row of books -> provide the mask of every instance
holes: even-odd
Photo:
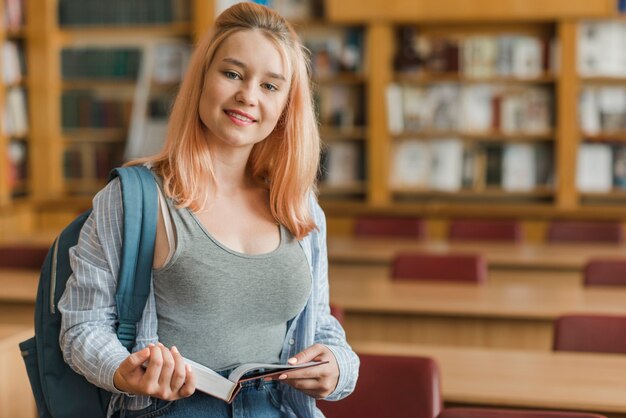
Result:
[[[148,24],[160,24],[174,22],[182,22],[190,20],[190,0],[109,0],[105,2],[101,0],[59,0],[58,7],[59,24],[63,26],[102,25],[125,25]]]
[[[86,48],[67,48],[62,50],[61,57],[61,70],[63,79],[97,78],[112,79],[136,79],[138,73],[141,54],[140,49],[136,48],[121,47],[117,48],[105,47],[90,47]]]
[[[428,141],[411,139],[394,142],[389,180],[391,188],[397,190],[410,189],[454,192],[463,189],[479,190],[489,187],[501,188],[507,191],[531,191],[541,186],[550,186],[553,182],[553,147],[547,143],[482,143],[478,142],[466,143],[457,138],[442,138]]]
[[[461,86],[454,83],[442,83],[422,87],[409,85],[391,84],[387,89],[387,117],[389,130],[393,135],[405,132],[451,131],[472,132],[539,133],[549,132],[553,125],[553,94],[551,90],[543,87],[529,86],[512,86],[492,84],[481,84]]]
[[[626,189],[626,144],[592,143],[584,142],[579,145],[577,164],[576,179],[577,187],[579,191],[597,193],[610,192],[613,188],[622,189]]]
[[[626,77],[626,22],[622,21],[609,21],[595,20],[580,23],[578,34],[578,49],[577,53],[578,61],[578,71],[580,75],[588,77],[599,76]]]
[[[25,8],[25,0],[4,0],[4,16],[3,21],[4,27],[8,30],[18,30],[24,26],[25,20],[24,18],[25,16],[24,12]]]
[[[343,73],[359,73],[363,71],[364,61],[364,33],[362,28],[351,28],[325,27],[316,26],[309,28],[298,31],[304,44],[310,50],[313,73],[314,77],[323,78]]]
[[[0,51],[1,61],[1,66],[0,70],[2,75],[2,81],[6,84],[14,84],[21,81],[26,72],[24,49],[18,42],[10,41],[4,41],[2,44],[2,50]]]
[[[65,129],[95,127],[96,128],[123,128],[128,127],[132,102],[128,100],[124,100],[99,97],[94,91],[72,90],[63,92],[61,100],[62,122],[62,127]]]
[[[596,135],[602,133],[618,132],[619,133],[626,132],[626,87],[610,86],[603,86],[601,87],[585,87],[580,94],[579,105],[579,114],[581,130],[586,134],[591,135]]]
[[[123,145],[114,144],[116,145],[90,144],[83,143],[66,148],[64,152],[63,161],[64,177],[69,180],[76,179],[89,179],[106,180],[111,169],[122,164],[123,158]]]
[[[15,87],[7,90],[5,99],[5,103],[2,115],[3,134],[10,136],[22,136],[27,135],[29,128],[26,93],[24,89],[19,87]]]
[[[365,94],[363,85],[348,85],[320,85],[314,91],[314,98],[319,120],[323,126],[331,127],[346,130],[350,130],[357,126],[365,126]]]
[[[411,27],[401,27],[398,32],[398,43],[394,61],[395,70],[399,72],[409,72],[422,71],[436,73],[458,73],[467,77],[480,78],[487,78],[496,76],[526,78],[538,77],[548,72],[555,72],[557,65],[557,45],[554,39],[518,34],[478,35],[463,37],[420,36],[416,29]]]

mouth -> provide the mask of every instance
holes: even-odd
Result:
[[[253,123],[257,121],[255,118],[250,115],[240,111],[231,109],[227,109],[223,111],[226,115],[240,122],[248,124]]]

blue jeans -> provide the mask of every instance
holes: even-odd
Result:
[[[131,410],[120,410],[117,416],[121,418],[153,418],[157,417],[178,418],[282,418],[280,410],[280,392],[278,388],[279,382],[275,381],[265,382],[261,379],[253,381],[245,382],[240,391],[231,404],[197,390],[192,396],[175,401],[169,401],[153,398],[150,406],[144,409],[135,411]],[[219,373],[225,375],[228,373]]]

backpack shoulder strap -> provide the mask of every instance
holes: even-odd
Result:
[[[119,322],[117,333],[119,339],[130,352],[135,342],[136,334],[136,324],[140,321],[149,295],[156,233],[158,205],[158,198],[155,180],[149,170],[143,166],[133,166],[113,169],[108,180],[119,177],[121,182],[124,215],[123,228],[122,255],[116,293],[116,299]]]

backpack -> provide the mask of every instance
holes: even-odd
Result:
[[[65,363],[59,343],[61,316],[56,306],[65,289],[66,282],[72,273],[69,258],[69,249],[76,245],[83,225],[90,213],[90,209],[79,216],[62,231],[48,252],[41,271],[35,306],[35,336],[19,344],[38,409],[40,418],[82,417],[105,418],[111,394],[87,381],[85,377],[75,372]],[[119,322],[117,332],[118,338],[128,350],[132,350],[136,335],[136,324],[141,318],[149,294],[157,219],[158,198],[155,180],[149,170],[141,165],[114,169],[108,179],[119,177],[121,181],[123,204],[123,248],[116,294],[116,300]]]

